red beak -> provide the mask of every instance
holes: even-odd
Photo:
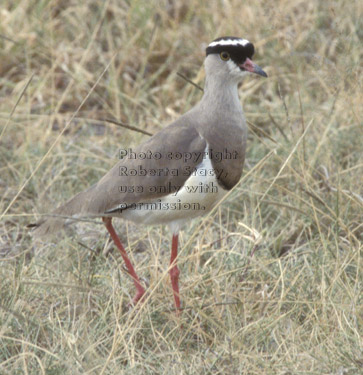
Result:
[[[264,77],[267,77],[267,74],[263,71],[261,67],[260,67],[251,60],[248,58],[246,58],[246,60],[242,65],[241,63],[240,68],[246,71],[260,75]]]

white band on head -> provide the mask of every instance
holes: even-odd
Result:
[[[221,39],[223,40],[214,41],[210,43],[208,47],[212,47],[220,45],[224,46],[229,45],[234,45],[232,46],[240,45],[244,46],[250,43],[248,40],[244,39]]]

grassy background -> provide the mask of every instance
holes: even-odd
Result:
[[[323,374],[350,375],[362,373],[362,176],[362,4],[357,1],[208,1],[147,1],[2,0],[0,10],[0,213],[0,374]],[[52,241],[34,243],[25,225],[98,180],[117,161],[118,149],[139,144],[148,136],[102,121],[109,117],[154,133],[192,107],[200,98],[202,93],[176,75],[178,71],[203,86],[204,47],[212,40],[221,35],[237,35],[251,40],[256,46],[255,61],[267,71],[270,78],[249,77],[239,89],[250,130],[245,175],[223,204],[202,220],[192,221],[181,234],[180,266],[183,313],[176,317],[167,273],[171,239],[166,227],[136,228],[128,222],[114,222],[148,290],[148,302],[131,312],[126,307],[134,288],[104,227],[95,223],[76,223]]]

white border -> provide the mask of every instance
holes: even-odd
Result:
[[[223,46],[230,45],[234,46],[239,45],[245,46],[250,43],[248,40],[244,39],[221,39],[223,40],[214,41],[210,43],[208,47],[212,47],[220,45]]]

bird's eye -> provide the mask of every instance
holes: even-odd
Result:
[[[224,61],[226,61],[230,59],[230,57],[229,53],[224,51],[225,52],[221,52],[220,54],[220,58]]]

